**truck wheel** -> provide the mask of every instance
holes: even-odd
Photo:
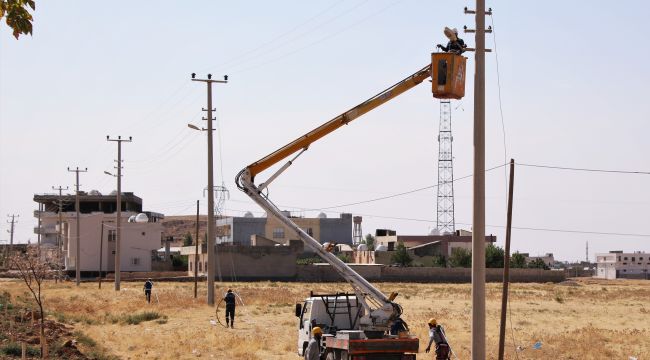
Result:
[[[338,360],[335,355],[334,351],[328,351],[327,355],[325,359],[328,360]]]

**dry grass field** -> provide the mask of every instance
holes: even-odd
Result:
[[[44,291],[46,310],[51,318],[70,324],[100,345],[110,354],[122,359],[187,359],[191,358],[226,359],[297,359],[295,327],[294,304],[308,295],[309,291],[326,292],[349,290],[346,284],[316,284],[271,282],[218,284],[217,294],[222,294],[229,286],[241,295],[246,305],[237,308],[236,329],[226,329],[209,321],[215,319],[215,309],[193,299],[193,283],[159,282],[155,284],[153,302],[149,305],[144,300],[141,283],[124,282],[120,293],[116,293],[111,283],[105,283],[100,291],[95,283],[83,283],[79,289],[72,283],[58,284],[48,283]],[[641,359],[650,359],[650,282],[578,280],[560,284],[511,284],[511,316],[507,331],[506,354],[507,359],[627,359],[631,356]],[[384,283],[378,286],[385,292],[398,291],[400,295],[397,300],[404,307],[405,319],[420,338],[421,359],[430,359],[433,355],[424,353],[427,335],[425,321],[435,316],[445,327],[452,346],[460,359],[470,358],[470,284],[418,284]],[[487,326],[489,359],[496,359],[497,349],[501,286],[490,283],[487,288]],[[0,291],[8,291],[14,296],[26,297],[24,285],[15,280],[1,280]],[[145,311],[158,312],[162,318],[130,325],[123,319]],[[533,349],[532,345],[539,340],[543,344],[540,350]],[[513,341],[522,348],[515,356]],[[207,292],[203,285],[199,290],[200,297]]]

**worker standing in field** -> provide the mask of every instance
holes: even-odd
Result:
[[[150,303],[151,296],[151,292],[153,287],[153,283],[151,278],[148,278],[143,287],[144,292],[146,297],[147,302]]]
[[[236,297],[232,290],[229,288],[224,298],[226,305],[226,327],[230,326],[230,328],[234,328],[234,322],[236,303]]]
[[[432,343],[435,342],[435,346],[436,360],[450,360],[450,348],[448,344],[444,330],[441,325],[437,324],[437,320],[432,318],[428,321],[429,331],[429,342],[427,347],[425,351],[429,354]]]
[[[312,332],[312,337],[309,342],[304,354],[304,360],[320,360],[320,348],[321,348],[320,344],[322,335],[322,331],[320,327],[313,327]]]
[[[456,28],[450,29],[447,27],[445,27],[444,32],[447,37],[448,37],[449,41],[446,47],[440,44],[436,46],[446,52],[452,53],[458,55],[462,54],[467,46],[462,39],[458,37],[458,31]]]

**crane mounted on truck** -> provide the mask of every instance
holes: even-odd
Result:
[[[402,315],[402,307],[394,302],[397,292],[387,295],[375,287],[331,252],[333,245],[320,243],[297,225],[276,206],[263,191],[316,141],[420,84],[431,76],[433,97],[458,100],[464,96],[465,68],[466,57],[449,53],[432,53],[431,63],[374,96],[241,170],[236,177],[237,186],[267,212],[267,216],[272,216],[297,233],[300,239],[349,283],[353,290],[353,294],[341,293],[326,295],[312,294],[303,304],[297,304],[296,315],[300,317],[298,353],[302,355],[306,345],[312,327],[326,325],[326,331],[322,343],[322,354],[329,360],[357,360],[387,359],[414,360],[419,347],[419,338],[408,334],[394,335],[388,334],[392,324]],[[294,154],[294,156],[262,183],[256,184],[255,179],[260,173]],[[309,315],[305,319],[306,307],[310,307]],[[348,309],[342,313],[336,309]],[[321,317],[312,314],[328,315]]]

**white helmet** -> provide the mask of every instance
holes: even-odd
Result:
[[[458,35],[458,31],[457,28],[452,28],[452,31],[457,35]]]

